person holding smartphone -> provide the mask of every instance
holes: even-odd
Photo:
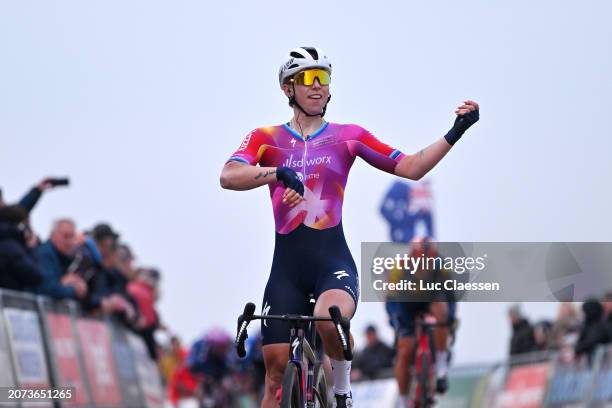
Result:
[[[342,206],[348,174],[355,159],[359,157],[379,170],[416,181],[424,176],[446,155],[467,129],[479,119],[479,105],[473,101],[466,101],[457,107],[455,123],[446,134],[416,154],[407,154],[380,141],[371,133],[358,125],[331,123],[323,119],[331,97],[330,90],[332,63],[323,51],[316,47],[298,47],[289,52],[279,71],[279,84],[293,111],[293,117],[284,124],[258,128],[250,132],[224,166],[220,178],[221,187],[233,190],[247,190],[266,185],[270,188],[276,229],[274,257],[270,276],[264,294],[262,314],[306,314],[308,310],[307,297],[310,292],[316,296],[315,316],[329,316],[328,308],[336,304],[344,317],[352,318],[357,306],[359,290],[357,268],[347,246],[342,227]],[[289,351],[287,322],[262,320],[263,350],[266,372],[265,394],[262,407],[277,407],[276,393],[280,386]],[[332,322],[318,322],[317,328],[333,368],[335,398],[338,407],[352,407],[352,396],[349,382],[351,363],[345,360]]]

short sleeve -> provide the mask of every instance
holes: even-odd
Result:
[[[264,136],[257,128],[246,135],[241,144],[228,160],[228,162],[232,161],[236,161],[252,165],[257,164],[261,156],[262,147],[264,143]]]
[[[352,136],[351,139],[355,142],[354,150],[354,154],[360,157],[373,166],[389,173],[393,173],[396,166],[405,155],[401,151],[382,142],[365,129],[355,125],[349,125]]]

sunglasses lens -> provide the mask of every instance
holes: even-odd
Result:
[[[294,83],[299,85],[312,86],[314,81],[316,77],[321,85],[329,85],[331,79],[329,74],[326,70],[318,69],[312,69],[303,71],[295,75],[294,79]]]

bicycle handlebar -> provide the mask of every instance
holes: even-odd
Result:
[[[346,360],[351,361],[353,357],[350,345],[350,322],[348,318],[341,316],[340,309],[336,306],[332,306],[328,309],[331,317],[324,317],[306,316],[286,314],[287,315],[254,315],[255,305],[252,303],[246,303],[243,314],[238,317],[238,322],[237,333],[235,341],[235,346],[238,356],[242,358],[246,355],[245,344],[248,335],[246,330],[251,320],[283,320],[297,323],[298,322],[329,321],[333,323],[337,331],[338,337],[343,349],[343,353]]]
[[[329,311],[330,315],[336,329],[340,342],[342,346],[344,356],[347,361],[351,361],[353,358],[350,342],[350,320],[342,316],[338,307],[336,306],[330,306]]]
[[[238,326],[236,339],[235,344],[237,351],[238,356],[242,358],[246,355],[246,352],[244,343],[248,336],[246,329],[248,325],[254,314],[255,308],[256,308],[255,304],[249,302],[245,306],[243,314],[239,316],[238,321]]]

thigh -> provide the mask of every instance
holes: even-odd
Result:
[[[350,254],[347,250],[342,256],[333,256],[332,254],[318,265],[318,271],[314,272],[317,277],[315,284],[315,289],[314,293],[317,298],[317,304],[325,292],[333,292],[331,293],[343,292],[351,298],[354,306],[350,316],[352,316],[358,303],[359,295],[359,280],[355,264]],[[326,298],[335,295],[326,294]]]
[[[308,299],[307,296],[299,286],[285,275],[291,271],[283,271],[283,274],[273,272],[270,277],[266,286],[262,307],[261,315],[271,315],[296,314],[305,315],[309,313]],[[262,342],[263,346],[267,345],[281,343],[288,343],[290,339],[290,326],[287,322],[275,320],[261,320]]]
[[[390,311],[390,319],[399,339],[407,337],[414,337],[416,330],[415,321],[416,323],[416,316],[420,313],[427,312],[429,308],[429,303],[423,302],[396,302],[394,306],[388,309]]]

